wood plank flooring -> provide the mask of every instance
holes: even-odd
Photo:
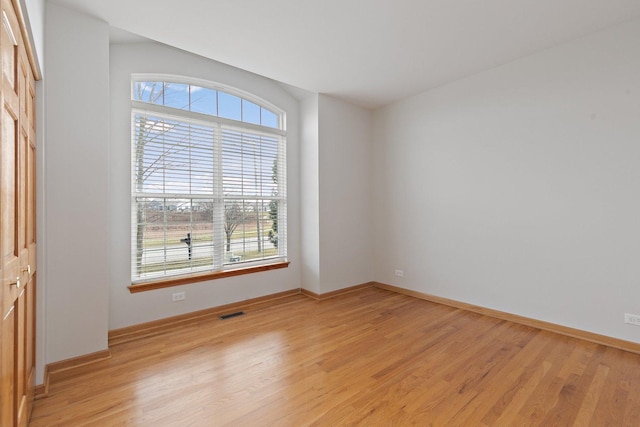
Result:
[[[320,302],[296,295],[275,306],[247,311],[246,315],[226,320],[206,319],[154,336],[112,347],[112,359],[82,368],[51,384],[49,397],[36,401],[30,426],[339,426],[343,425],[500,426],[640,426],[640,356],[611,348],[373,288],[368,288]]]

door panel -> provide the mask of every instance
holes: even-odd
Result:
[[[17,92],[16,84],[17,66],[17,61],[19,49],[16,37],[16,31],[18,27],[16,23],[12,12],[7,13],[6,2],[3,2],[3,11],[6,14],[2,16],[2,33],[0,37],[0,44],[2,61],[3,77],[7,83],[6,87],[11,89],[15,92]]]
[[[13,307],[2,320],[0,327],[2,339],[0,342],[0,426],[12,426],[14,419],[14,399],[15,373],[14,344],[15,336],[15,313]]]
[[[33,274],[25,289],[26,300],[25,323],[24,345],[25,349],[25,371],[24,375],[26,398],[26,420],[28,421],[33,405],[35,394],[35,351],[36,337],[35,333],[36,323],[35,302],[36,304],[36,276]]]
[[[16,408],[19,420],[25,419],[26,403],[26,385],[24,381],[25,375],[25,317],[26,307],[25,288],[23,287],[20,294],[15,303],[15,326],[14,349],[15,377],[15,396]]]
[[[2,230],[2,236],[0,243],[2,250],[3,283],[5,290],[2,313],[7,313],[17,299],[21,285],[19,266],[18,239],[19,185],[18,162],[20,150],[16,140],[17,121],[10,108],[5,104],[0,122],[2,129],[0,133],[2,140],[2,159],[0,163],[1,172],[0,197],[0,226]]]

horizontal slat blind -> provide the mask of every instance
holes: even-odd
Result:
[[[209,120],[195,119],[192,113],[184,115],[165,106],[144,109],[132,108],[132,281],[136,282],[213,271],[286,259],[286,172],[285,137],[267,128],[262,132],[255,123],[243,126],[242,122],[229,126],[230,121],[211,116]],[[157,104],[164,95],[155,81],[153,97],[147,101]],[[144,99],[138,91],[131,105],[138,106]],[[133,87],[141,87],[137,81]]]

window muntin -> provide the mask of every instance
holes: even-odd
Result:
[[[208,87],[190,83],[133,78],[132,85],[132,278],[133,283],[211,271],[218,271],[286,260],[286,169],[284,114],[252,97],[230,94],[212,85]],[[239,117],[228,112],[233,105],[239,105]]]

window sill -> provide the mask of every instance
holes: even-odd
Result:
[[[271,270],[285,268],[289,267],[289,261],[275,263],[236,269],[196,275],[156,281],[130,285],[128,288],[131,293],[134,293],[188,284],[204,281],[219,279],[229,277],[261,272]]]

